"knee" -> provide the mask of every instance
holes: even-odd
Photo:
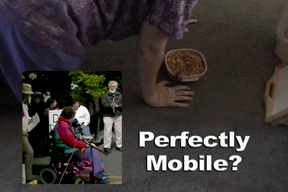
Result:
[[[32,149],[28,150],[29,157],[30,156],[32,156],[33,158],[34,154],[34,151],[32,147],[30,148]]]

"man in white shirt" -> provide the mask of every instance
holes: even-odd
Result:
[[[91,136],[90,127],[89,128],[90,120],[90,114],[88,110],[85,106],[81,105],[80,104],[79,100],[75,99],[73,101],[73,106],[76,111],[75,118],[81,126],[81,131],[82,135],[87,136]]]

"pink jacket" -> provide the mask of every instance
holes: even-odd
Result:
[[[57,123],[58,123],[57,133],[59,134],[59,140],[60,140],[72,147],[79,148],[86,148],[87,146],[87,144],[86,143],[75,138],[73,132],[72,133],[70,122],[66,118],[60,117]]]

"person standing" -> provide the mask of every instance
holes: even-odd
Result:
[[[29,133],[29,141],[34,151],[34,157],[44,157],[48,155],[49,153],[49,124],[48,119],[46,116],[45,111],[46,105],[44,101],[43,95],[38,94],[34,94],[32,98],[32,101],[28,111],[30,116],[33,116],[37,113],[39,116],[40,121],[38,125],[32,130]]]
[[[31,116],[30,118],[28,111],[28,107],[27,104],[25,104],[28,100],[29,96],[35,92],[32,92],[32,88],[30,84],[24,84],[23,82],[22,89],[22,150],[24,154],[25,172],[26,176],[26,180],[27,182],[38,179],[39,177],[35,175],[32,174],[33,159],[34,153],[33,149],[29,142],[28,137],[27,129],[28,125],[31,120]]]
[[[85,106],[81,105],[79,100],[78,99],[74,99],[73,102],[73,106],[76,112],[75,117],[75,118],[81,126],[81,127],[80,131],[82,135],[87,136],[91,136],[90,127],[89,128],[90,120],[90,114],[88,110]]]
[[[110,153],[111,153],[112,128],[112,127],[114,123],[114,128],[116,136],[116,148],[117,150],[122,151],[122,95],[121,93],[117,91],[118,86],[118,82],[113,80],[108,83],[109,91],[105,93],[102,99],[103,112],[104,130],[104,148],[105,152]]]

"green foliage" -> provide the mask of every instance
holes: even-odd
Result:
[[[71,98],[78,98],[83,104],[87,104],[89,102],[93,102],[94,98],[101,98],[108,90],[108,82],[111,80],[115,80],[119,82],[119,90],[121,93],[122,77],[122,73],[119,71],[55,71],[45,71],[27,72],[27,71],[22,74],[23,83],[27,83],[32,85],[32,91],[42,94],[46,94],[50,93],[51,97],[56,98],[57,101],[60,107],[71,105]],[[78,86],[71,90],[71,83]]]
[[[83,102],[87,98],[93,99],[94,97],[99,98],[103,96],[108,89],[106,85],[104,84],[106,79],[104,75],[98,73],[97,75],[91,71],[71,71],[69,74],[70,77],[71,75],[72,83],[78,86],[71,90],[71,96],[74,98],[78,98],[79,100]]]

